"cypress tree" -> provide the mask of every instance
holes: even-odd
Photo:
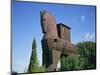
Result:
[[[32,51],[31,55],[30,62],[28,70],[29,73],[34,72],[38,72],[39,65],[37,57],[36,46],[36,44],[35,37],[32,44]]]

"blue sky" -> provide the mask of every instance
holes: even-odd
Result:
[[[73,44],[76,44],[77,42],[86,41],[95,41],[95,28],[96,20],[95,22],[96,7],[94,6],[83,6],[77,5],[59,4],[53,4],[43,3],[25,2],[15,2],[15,0],[12,4],[12,67],[13,71],[22,72],[27,68],[29,63],[32,49],[32,42],[34,38],[36,39],[37,47],[37,52],[40,65],[42,62],[42,53],[41,42],[42,36],[43,36],[41,27],[40,22],[40,11],[42,10],[46,10],[51,13],[54,17],[56,21],[56,23],[63,23],[68,26],[71,27],[71,40]]]

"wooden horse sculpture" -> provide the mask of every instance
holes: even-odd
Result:
[[[75,53],[75,49],[73,45],[72,43],[71,45],[70,34],[70,27],[67,26],[61,23],[57,24],[56,23],[56,22],[52,15],[46,11],[40,11],[41,24],[43,35],[44,33],[43,38],[41,42],[42,44],[43,54],[42,52],[43,60],[43,64],[47,69],[48,67],[48,71],[57,71],[57,66],[59,59],[60,61],[61,56],[68,56],[70,54]]]

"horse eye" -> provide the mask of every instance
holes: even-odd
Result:
[[[43,20],[46,20],[46,18],[43,18]]]
[[[54,39],[54,42],[57,42],[57,39]]]

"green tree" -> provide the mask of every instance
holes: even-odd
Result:
[[[83,65],[85,65],[84,61],[85,59],[84,58],[80,58],[80,56],[78,55],[73,54],[66,57],[62,57],[61,60],[61,69],[62,71],[66,71],[67,69],[67,71],[76,70],[80,70],[84,69]]]
[[[87,60],[85,67],[85,69],[95,69],[96,67],[96,43],[91,41],[84,41],[86,42],[81,42],[77,44],[76,45],[77,51],[80,56],[80,57],[85,59],[86,62]]]
[[[45,72],[46,70],[46,68],[42,66],[39,66],[39,64],[37,56],[36,48],[36,44],[35,37],[32,44],[32,51],[31,55],[30,62],[28,69],[28,73],[37,72]]]
[[[30,62],[28,70],[28,72],[38,72],[39,65],[37,57],[36,47],[36,43],[35,38],[34,38],[32,46],[32,51],[31,55]]]
[[[76,48],[77,52],[78,53],[70,55],[66,57],[62,57],[61,60],[61,70],[64,71],[69,70],[67,71],[72,70],[76,70],[91,69],[95,69],[96,67],[96,43],[91,41],[84,41],[86,42],[81,42],[76,44]]]

